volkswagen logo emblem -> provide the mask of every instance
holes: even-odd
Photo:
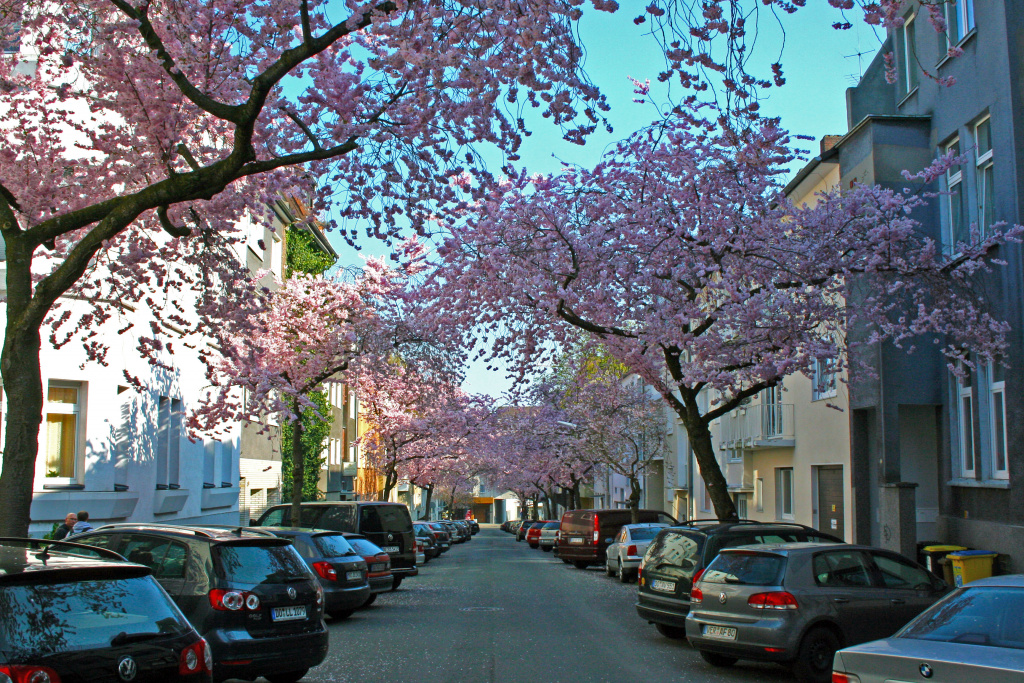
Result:
[[[919,668],[921,675],[925,678],[931,678],[934,672],[931,666],[926,663],[922,663]]]
[[[394,539],[393,534],[391,534],[389,533],[387,537],[388,541],[392,541]]]
[[[287,592],[289,598],[294,599],[297,597],[297,591],[292,587],[288,587]]]
[[[118,674],[121,680],[127,682],[134,680],[137,674],[137,665],[134,659],[128,655],[119,660],[118,665]]]
[[[727,595],[723,592],[724,593],[720,593],[719,598],[718,597],[720,604],[725,604],[727,600]]]

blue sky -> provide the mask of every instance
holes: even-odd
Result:
[[[851,30],[838,31],[831,28],[832,23],[842,19],[839,13],[820,0],[784,18],[786,29],[782,60],[786,85],[771,89],[761,108],[764,115],[780,117],[783,125],[793,133],[812,136],[816,141],[800,144],[814,155],[818,152],[817,139],[824,135],[846,133],[845,90],[856,83],[863,69],[867,67],[880,44],[880,38],[861,21],[854,21]],[[647,25],[635,26],[632,21],[637,9],[621,9],[613,15],[592,11],[581,21],[580,34],[588,52],[585,68],[592,79],[607,96],[613,110],[607,115],[615,131],[595,133],[584,147],[564,142],[555,128],[540,122],[534,126],[534,134],[524,141],[520,163],[532,172],[550,173],[558,170],[563,160],[588,166],[594,165],[608,146],[657,117],[651,104],[634,104],[633,86],[628,77],[652,81],[651,97],[656,101],[665,97],[656,78],[665,60],[652,39],[642,34]],[[471,367],[464,385],[467,391],[498,396],[511,385],[501,372],[487,372],[481,362]],[[776,60],[783,36],[774,26],[764,24],[754,54],[759,74],[768,75],[768,65]],[[334,235],[331,240],[345,265],[361,262],[355,252]],[[363,243],[363,253],[383,253],[379,245]]]

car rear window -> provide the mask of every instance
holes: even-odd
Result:
[[[292,545],[274,545],[240,544],[232,543],[213,546],[219,561],[218,573],[229,581],[254,585],[265,583],[279,583],[290,577],[309,575],[305,564]]]
[[[544,523],[543,529],[554,530],[558,530],[560,525],[559,522],[549,522],[545,524]]]
[[[692,579],[698,568],[698,562],[705,538],[700,534],[691,534],[684,531],[664,530],[655,539],[648,548],[644,558],[645,567],[663,574],[683,578]]]
[[[836,543],[835,539],[824,535],[820,535],[812,531],[798,530],[789,531],[785,530],[766,531],[729,532],[710,536],[708,543],[708,549],[711,557],[717,554],[721,549],[749,545],[780,544],[784,543],[805,542]]]
[[[346,555],[355,554],[355,551],[350,543],[340,534],[336,535],[322,535],[313,537],[314,544],[322,557],[328,558],[335,557],[341,557]]]
[[[128,636],[143,633],[179,635],[191,628],[151,576],[120,579],[9,585],[0,588],[0,650],[13,660],[44,656],[49,654],[109,647],[113,638],[122,632]]]
[[[366,539],[361,539],[351,538],[346,540],[355,550],[358,554],[366,556],[383,554],[384,551],[377,545]]]
[[[636,527],[630,529],[629,533],[632,540],[648,540],[652,539],[660,532],[663,527]]]
[[[781,583],[786,564],[786,559],[778,555],[742,552],[730,552],[721,554],[713,560],[701,577],[701,583],[722,583],[763,586],[775,586]]]
[[[412,520],[407,508],[403,505],[365,505],[360,507],[360,532],[412,532]]]
[[[898,633],[896,637],[1016,649],[1024,649],[1024,588],[1014,587],[965,587],[930,608]]]

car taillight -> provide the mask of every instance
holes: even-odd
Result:
[[[702,603],[703,595],[702,590],[694,586],[691,588],[690,597],[690,602],[699,604]]]
[[[748,605],[755,609],[794,610],[799,607],[795,598],[791,593],[784,591],[758,593],[750,596],[748,600]]]
[[[318,583],[315,587],[316,591],[316,603],[318,607],[322,607],[324,603],[324,592],[322,587]]]
[[[833,671],[831,679],[832,683],[860,683],[859,677],[853,674],[838,672]]]
[[[704,573],[704,569],[702,568],[696,572],[691,582],[692,584],[696,584],[700,579],[703,573]]]
[[[312,566],[318,575],[322,578],[329,581],[337,581],[338,579],[337,572],[330,563],[323,561],[314,562]]]
[[[259,598],[256,594],[242,591],[218,589],[211,589],[208,594],[209,601],[211,605],[215,610],[224,611],[241,611],[243,608],[249,611],[258,611],[260,608],[260,602]]]
[[[638,583],[642,584],[641,580],[644,566],[644,561],[642,560],[637,570],[637,577]]]
[[[26,665],[0,665],[0,683],[60,683],[60,677],[53,669],[44,666]]]
[[[184,676],[199,673],[212,673],[212,653],[207,643],[204,639],[200,639],[199,641],[185,648],[182,652],[179,659],[179,674]]]
[[[597,514],[594,514],[593,519],[593,543],[596,544],[598,543],[600,536],[600,532],[599,519]]]
[[[636,556],[637,554],[637,546],[635,545],[631,545],[627,547],[627,555],[630,556]]]

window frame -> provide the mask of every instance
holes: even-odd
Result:
[[[916,37],[915,32],[917,13],[911,13],[905,17],[902,25],[896,29],[897,83],[900,89],[901,102],[915,92],[919,85],[916,50]]]
[[[970,237],[964,218],[964,198],[963,167],[961,163],[946,170],[945,176],[946,192],[945,202],[946,206],[946,218],[948,225],[948,251],[952,254],[957,253],[957,242],[969,243]],[[943,155],[955,152],[956,156],[961,156],[961,139],[958,133],[942,146]],[[955,212],[953,198],[955,193],[958,205]]]
[[[821,359],[813,358],[812,385],[812,401],[819,401],[837,397],[838,392],[838,384],[836,374],[834,359]],[[827,376],[827,380],[823,379]]]
[[[947,49],[958,45],[969,37],[976,27],[973,0],[947,0],[943,11],[946,24],[944,35],[946,39]],[[956,27],[955,41],[951,38],[949,29],[952,25]]]
[[[795,476],[793,467],[775,467],[776,491],[775,490],[776,505],[776,519],[783,520],[795,520]],[[788,474],[789,493],[787,501],[785,486],[785,480]],[[786,502],[788,502],[789,513],[786,512]]]
[[[1009,480],[1009,462],[1006,411],[1005,375],[998,363],[989,362],[987,370],[989,410],[989,426],[991,438],[991,478],[999,480]],[[999,468],[1000,446],[1002,450],[1002,468]],[[996,402],[997,395],[999,399],[1000,407],[997,411]],[[996,377],[996,371],[1000,372],[998,381]]]
[[[985,115],[975,122],[971,128],[975,146],[975,180],[976,214],[978,230],[983,239],[990,232],[994,217],[993,190],[994,182],[994,144],[992,144],[992,128],[990,115]],[[981,146],[978,130],[987,125],[989,147],[985,152],[979,153]]]
[[[964,478],[976,478],[977,468],[977,450],[975,445],[974,422],[975,407],[972,376],[969,367],[964,366],[964,371],[968,374],[964,377],[954,376],[956,389],[957,443],[957,450],[959,461],[958,474]],[[971,468],[967,468],[968,462],[967,456],[968,451],[969,446]],[[969,414],[965,417],[964,413],[965,405],[965,398],[967,402],[967,410]]]
[[[42,475],[48,484],[55,485],[80,483],[84,450],[85,411],[84,407],[87,394],[87,384],[81,381],[50,379],[47,383],[47,392],[41,429],[41,442],[43,446],[44,457],[39,459]],[[52,415],[73,415],[75,420],[74,438],[72,442],[74,450],[71,457],[72,471],[70,475],[64,474],[50,475],[48,466],[49,454],[49,438],[48,417]],[[75,404],[51,402],[48,395],[52,388],[74,389],[77,393]]]

